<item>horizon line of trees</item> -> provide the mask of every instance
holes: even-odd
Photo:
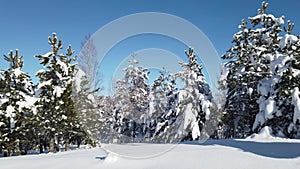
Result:
[[[96,78],[97,69],[96,52],[92,39],[88,38],[83,46],[78,65],[70,45],[65,53],[61,53],[62,43],[57,37],[55,33],[48,39],[51,49],[47,54],[35,56],[45,68],[35,74],[39,79],[39,84],[33,84],[30,75],[22,71],[23,61],[18,51],[11,51],[8,56],[4,55],[5,60],[9,63],[9,68],[0,72],[0,154],[5,152],[8,156],[17,153],[23,154],[32,149],[39,149],[41,153],[45,151],[55,152],[56,144],[64,145],[67,151],[71,144],[86,144],[97,145],[99,141],[111,143],[141,142],[164,143],[170,143],[208,138],[244,138],[254,133],[258,133],[263,127],[269,127],[273,135],[291,138],[300,138],[300,37],[292,34],[294,26],[289,20],[285,26],[285,17],[276,17],[266,11],[268,4],[263,1],[262,6],[257,15],[242,21],[238,31],[233,37],[233,45],[222,57],[224,62],[219,83],[220,91],[214,98],[202,72],[202,66],[197,61],[195,53],[191,46],[185,53],[188,63],[179,63],[182,67],[182,71],[171,74],[164,68],[151,87],[147,82],[150,71],[138,63],[137,55],[133,54],[128,67],[124,68],[124,77],[116,82],[115,88],[116,92],[111,96],[102,96],[98,94],[99,88],[94,87],[100,82]],[[181,79],[186,86],[179,88],[176,83],[176,79]]]

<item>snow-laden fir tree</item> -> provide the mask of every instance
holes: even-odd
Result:
[[[0,145],[10,156],[13,153],[24,153],[26,154],[29,149],[34,147],[34,134],[32,130],[32,122],[34,114],[34,105],[35,99],[32,97],[34,93],[34,86],[32,81],[29,75],[22,71],[23,66],[23,62],[22,57],[18,55],[18,50],[16,50],[15,53],[11,50],[8,56],[4,55],[4,59],[9,62],[9,69],[1,71],[1,77],[0,114],[0,126],[1,130],[0,135]]]
[[[118,135],[114,129],[114,101],[113,97],[109,96],[101,96],[100,103],[101,110],[100,115],[100,138],[101,142],[108,143],[113,143],[115,134],[116,135]]]
[[[283,62],[281,63],[275,60],[274,60],[276,67],[280,67],[284,62],[284,68],[277,69],[278,72],[274,72],[274,73],[282,75],[276,83],[274,87],[275,87],[275,93],[277,101],[278,110],[269,124],[272,128],[274,132],[278,133],[282,133],[286,136],[290,138],[300,137],[300,101],[299,97],[300,79],[300,36],[294,36],[291,32],[295,24],[291,24],[288,20],[288,26],[289,27],[285,28],[286,33],[281,39],[279,43],[279,50],[285,58]]]
[[[288,28],[284,27],[286,34],[282,37],[278,37],[279,43],[274,48],[276,51],[275,55],[272,56],[271,67],[271,77],[263,79],[260,83],[259,89],[264,95],[259,99],[260,107],[260,111],[256,118],[253,129],[259,129],[265,126],[269,126],[272,128],[273,134],[293,138],[299,136],[299,126],[299,118],[300,120],[299,111],[299,97],[298,88],[300,84],[299,81],[300,64],[299,62],[300,48],[299,37],[291,34],[294,25],[288,21]]]
[[[183,132],[182,134],[186,135],[184,139],[193,140],[198,139],[204,126],[205,120],[209,119],[212,94],[208,85],[202,72],[202,66],[198,64],[193,48],[189,48],[189,50],[185,52],[189,62],[187,63],[180,63],[184,70],[178,73],[177,72],[177,77],[181,78],[185,83],[185,87],[180,90],[179,98],[178,115],[184,114],[184,121]]]
[[[55,33],[53,33],[51,38],[50,36],[48,42],[51,46],[51,51],[43,55],[37,55],[36,57],[45,68],[45,69],[39,71],[35,74],[39,78],[38,93],[38,99],[36,103],[38,114],[37,122],[39,126],[40,131],[39,132],[40,140],[50,144],[50,152],[55,152],[54,146],[55,142],[60,143],[63,139],[67,150],[68,148],[69,140],[73,134],[73,124],[76,124],[76,115],[74,111],[74,103],[72,99],[72,93],[73,75],[75,68],[74,62],[75,58],[73,57],[74,51],[71,50],[71,46],[68,46],[66,55],[59,53],[62,48],[62,41],[58,39]]]
[[[130,111],[130,97],[129,91],[126,86],[125,80],[121,79],[116,82],[115,90],[117,91],[112,95],[114,104],[113,110],[112,121],[113,130],[111,132],[111,141],[115,142],[117,141],[119,142],[125,139],[124,136],[130,135],[127,125],[128,124],[128,120],[124,117],[126,112]]]
[[[224,76],[225,81],[221,82],[227,90],[225,109],[224,123],[228,125],[230,129],[227,134],[232,137],[244,137],[252,133],[253,124],[257,114],[260,110],[260,102],[265,102],[270,95],[269,91],[261,91],[260,86],[264,85],[263,78],[267,81],[271,77],[270,66],[272,59],[277,53],[276,48],[278,48],[279,42],[279,34],[281,30],[281,25],[284,24],[284,16],[277,18],[270,14],[266,14],[267,3],[263,2],[262,4],[262,8],[258,10],[258,15],[253,17],[249,17],[249,21],[242,20],[242,24],[238,27],[242,29],[234,35],[233,45],[222,58],[226,60],[225,67],[226,70]],[[250,22],[251,26],[247,23]]]
[[[125,77],[117,82],[116,88],[116,92],[114,97],[116,106],[115,107],[115,111],[114,115],[115,119],[115,129],[124,136],[128,136],[135,140],[143,138],[146,130],[146,124],[149,119],[147,112],[149,108],[149,91],[150,91],[148,83],[147,85],[148,75],[148,69],[138,65],[140,63],[136,59],[136,54],[132,54],[132,60],[129,60],[129,66],[124,69],[125,73]]]
[[[6,129],[8,128],[8,124],[7,119],[8,119],[2,111],[1,109],[0,114],[0,154],[4,153],[3,152],[3,145],[5,130]],[[2,102],[5,101],[5,96],[6,98],[5,93],[5,80],[3,76],[3,71],[0,71],[0,105],[2,105]]]
[[[178,88],[176,87],[175,78],[173,75],[164,70],[158,78],[154,83],[153,88],[154,93],[154,97],[157,101],[149,103],[153,105],[149,107],[151,108],[153,106],[153,113],[151,114],[155,114],[156,118],[155,119],[155,127],[151,130],[155,129],[154,135],[152,136],[154,141],[157,142],[173,142],[174,135],[176,132],[176,130],[169,130],[170,126],[172,126],[175,121],[177,117],[178,94],[179,92]],[[174,134],[171,134],[172,131]]]
[[[186,140],[193,140],[197,139],[201,136],[201,132],[204,126],[205,121],[209,118],[212,95],[208,85],[202,72],[202,66],[198,64],[194,51],[191,47],[185,53],[188,59],[188,63],[179,62],[183,68],[183,71],[176,73],[175,77],[182,79],[185,83],[185,86],[179,91],[177,108],[175,118],[176,116],[176,120],[172,120],[172,125],[168,126],[167,133],[170,137],[168,139],[169,142],[179,141]],[[168,111],[167,108],[166,116],[173,114],[173,111]]]
[[[145,137],[148,138],[152,138],[155,134],[156,127],[159,121],[160,123],[161,119],[162,114],[166,109],[167,96],[166,95],[168,84],[167,82],[169,78],[169,75],[165,68],[163,68],[163,71],[160,71],[160,75],[154,82],[150,92],[149,99],[149,120],[147,126],[147,131]]]

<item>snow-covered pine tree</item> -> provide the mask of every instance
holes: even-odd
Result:
[[[173,75],[164,70],[161,74],[159,78],[155,81],[153,88],[153,92],[154,90],[156,94],[157,95],[154,95],[157,100],[157,101],[149,104],[155,104],[153,105],[155,112],[156,120],[155,124],[153,128],[155,132],[154,131],[153,140],[156,142],[160,142],[164,143],[169,142],[173,142],[174,135],[170,133],[177,133],[177,130],[169,130],[172,128],[170,128],[176,120],[177,116],[177,111],[178,99],[179,91],[177,87],[176,88],[175,78]]]
[[[149,86],[147,83],[148,77],[148,73],[149,75],[148,69],[138,65],[140,63],[136,59],[136,54],[132,54],[133,59],[129,61],[129,66],[124,69],[125,73],[124,79],[118,81],[116,86],[117,90],[115,96],[116,104],[115,111],[114,115],[116,119],[115,126],[123,135],[131,137],[133,139],[142,139],[145,133],[147,120],[149,120],[147,116],[148,114],[147,112],[149,108],[149,90],[150,92]]]
[[[204,126],[205,121],[209,118],[212,95],[208,84],[206,83],[205,78],[202,72],[202,66],[197,63],[196,55],[195,54],[193,48],[189,48],[189,50],[185,52],[189,62],[187,63],[180,62],[180,63],[184,70],[176,74],[175,76],[182,79],[185,83],[185,86],[179,92],[179,101],[176,121],[174,122],[175,126],[178,126],[177,130],[177,134],[175,135],[175,139],[181,138],[184,140],[194,140],[199,138],[202,130]]]
[[[5,129],[9,128],[8,125],[7,119],[8,119],[5,115],[1,107],[0,112],[0,154],[4,153],[3,152],[3,148],[4,136],[6,132],[5,133]],[[1,69],[0,74],[0,106],[2,107],[3,102],[7,101],[5,99],[6,96],[5,95],[5,80],[3,76],[3,72]]]
[[[113,129],[111,132],[111,141],[116,142],[126,141],[125,140],[124,136],[130,136],[128,124],[128,120],[125,116],[130,110],[130,94],[126,84],[125,80],[121,79],[116,82],[115,90],[117,91],[112,95],[114,104],[113,111],[112,120]]]
[[[278,100],[277,102],[279,111],[274,116],[274,122],[270,121],[273,131],[278,133],[281,132],[286,136],[290,138],[300,137],[300,101],[299,97],[300,79],[300,36],[294,36],[291,32],[295,24],[291,24],[288,20],[288,26],[285,30],[286,34],[282,37],[279,43],[280,53],[286,57],[285,68],[280,70],[278,73],[282,75],[280,79],[275,86],[276,96]]]
[[[55,152],[54,144],[63,139],[65,140],[65,145],[68,146],[68,143],[73,130],[72,131],[73,124],[77,123],[73,120],[76,120],[75,116],[74,107],[72,99],[72,88],[73,76],[75,65],[71,63],[76,60],[71,56],[75,53],[72,51],[70,45],[67,49],[67,54],[60,54],[59,52],[62,47],[62,41],[57,39],[57,37],[54,32],[51,37],[48,38],[48,42],[51,46],[52,50],[44,55],[39,55],[35,56],[46,69],[38,71],[36,75],[39,79],[40,83],[38,86],[38,99],[36,103],[38,114],[38,118],[37,122],[39,123],[41,129],[39,134],[41,137],[42,142],[50,143],[50,152]]]
[[[251,27],[248,26],[248,21],[242,20],[242,25],[238,26],[241,30],[234,35],[233,45],[222,58],[228,62],[225,63],[226,75],[225,82],[222,82],[227,90],[225,109],[224,123],[228,125],[230,130],[228,131],[227,135],[233,137],[244,137],[252,133],[253,124],[255,120],[256,115],[260,110],[260,103],[265,101],[271,93],[260,90],[261,86],[265,84],[262,79],[268,80],[271,76],[270,67],[270,62],[276,53],[276,49],[279,43],[279,35],[281,25],[284,23],[283,18],[285,17],[276,18],[270,14],[266,14],[267,3],[263,2],[262,4],[262,8],[258,10],[258,15],[249,18],[249,22],[251,23]]]
[[[157,124],[157,123],[161,121],[161,116],[164,111],[165,111],[166,107],[167,98],[166,94],[167,86],[168,74],[165,68],[163,68],[163,71],[160,71],[160,76],[155,80],[149,95],[149,114],[148,116],[150,120],[148,121],[146,134],[145,137],[146,138],[152,138],[154,137]]]
[[[71,46],[69,45],[67,49],[67,53],[65,55],[60,53],[59,58],[60,62],[58,62],[59,67],[60,69],[57,75],[60,73],[62,75],[60,81],[61,79],[61,85],[60,89],[57,87],[56,89],[62,90],[63,90],[61,94],[60,96],[58,92],[62,91],[56,91],[56,95],[57,97],[61,96],[61,100],[64,104],[60,107],[62,114],[62,119],[60,123],[60,129],[61,135],[64,141],[65,149],[67,151],[69,150],[70,140],[72,140],[75,135],[76,135],[78,130],[80,131],[80,129],[78,129],[79,120],[76,111],[75,113],[73,89],[75,70],[75,65],[76,58],[72,55],[76,52],[71,50]],[[54,45],[53,41],[52,44]]]
[[[114,101],[113,97],[109,96],[101,96],[100,101],[100,111],[101,109],[100,116],[100,138],[101,142],[110,143],[114,142],[113,141],[114,136],[116,133],[113,128],[114,122]]]
[[[262,111],[257,116],[255,123],[258,127],[269,126],[272,128],[273,134],[287,137],[292,138],[300,136],[300,126],[299,97],[300,75],[299,76],[300,68],[300,64],[299,60],[300,54],[300,42],[299,37],[291,34],[294,25],[288,21],[288,28],[284,27],[286,33],[283,37],[279,37],[280,41],[276,49],[276,54],[273,58],[271,63],[271,67],[272,77],[268,80],[263,81],[268,84],[266,88],[261,88],[264,90],[268,90],[270,94],[266,101],[261,108]]]
[[[33,83],[29,75],[22,71],[23,65],[22,56],[18,56],[18,50],[16,50],[14,54],[11,50],[8,56],[4,55],[4,59],[9,62],[9,69],[0,72],[1,74],[1,102],[0,113],[1,119],[0,123],[1,131],[1,145],[5,149],[10,156],[13,153],[19,153],[26,154],[28,149],[33,147],[34,141],[34,134],[31,129],[33,117],[35,112],[33,112],[35,99],[32,97],[34,93],[33,89],[34,87]]]

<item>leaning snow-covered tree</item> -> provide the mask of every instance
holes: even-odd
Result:
[[[16,50],[14,54],[11,50],[8,56],[4,55],[5,60],[9,62],[9,69],[0,72],[1,73],[1,77],[0,116],[0,126],[1,130],[0,135],[0,143],[3,149],[6,150],[9,155],[12,155],[12,153],[24,153],[26,154],[29,149],[34,147],[34,134],[31,129],[32,127],[32,122],[34,115],[34,98],[32,97],[34,93],[34,86],[29,75],[22,71],[23,66],[23,62],[22,57],[18,55],[18,50]]]
[[[179,103],[178,110],[179,108],[178,117],[182,114],[184,115],[184,119],[183,134],[186,135],[184,139],[193,140],[198,139],[204,126],[205,121],[209,118],[212,94],[208,85],[202,72],[202,66],[197,63],[196,55],[195,54],[193,48],[189,48],[189,51],[184,51],[187,57],[189,62],[187,63],[180,62],[180,63],[184,70],[176,75],[180,78],[185,82],[185,87],[180,91],[179,98]]]
[[[74,103],[72,99],[73,78],[73,74],[76,66],[72,63],[76,60],[72,56],[75,52],[71,50],[71,46],[68,46],[66,54],[60,54],[59,52],[62,48],[62,41],[57,39],[56,33],[53,33],[48,42],[51,46],[52,51],[42,55],[37,55],[36,57],[45,68],[45,69],[37,72],[36,75],[39,79],[40,83],[38,86],[38,99],[36,103],[37,108],[38,112],[38,122],[40,126],[40,131],[41,141],[50,143],[50,151],[55,152],[54,146],[55,142],[58,143],[63,139],[67,151],[68,149],[69,140],[73,133],[73,124],[77,124],[76,119],[76,115],[74,111]]]
[[[242,29],[234,35],[233,45],[222,58],[226,60],[225,67],[226,71],[224,81],[222,82],[227,90],[225,109],[224,123],[229,126],[229,130],[227,134],[232,137],[244,137],[252,133],[253,126],[257,113],[264,110],[261,109],[261,103],[265,103],[270,95],[269,90],[259,90],[264,89],[269,86],[262,86],[269,84],[262,81],[262,80],[267,81],[271,78],[270,65],[273,58],[277,53],[276,48],[278,48],[280,27],[284,22],[282,17],[277,18],[270,14],[266,14],[267,3],[263,2],[262,4],[262,8],[258,10],[258,15],[249,18],[249,21],[246,21],[242,20],[242,24],[238,27]],[[251,22],[251,27],[247,24]]]
[[[186,140],[193,140],[197,139],[201,136],[201,132],[204,127],[205,121],[209,118],[211,101],[212,97],[210,89],[208,85],[202,72],[202,66],[198,64],[194,51],[191,47],[185,53],[188,59],[188,63],[179,62],[183,68],[183,71],[176,73],[175,77],[182,79],[185,83],[185,86],[179,91],[178,102],[176,113],[176,120],[172,120],[171,124],[166,131],[170,136],[168,139],[169,142],[179,141]],[[166,116],[171,115],[173,111],[167,111]]]

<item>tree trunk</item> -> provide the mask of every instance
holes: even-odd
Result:
[[[53,153],[56,152],[55,149],[54,141],[54,137],[51,136],[50,141],[49,147],[49,151]]]
[[[70,149],[69,139],[67,139],[69,138],[65,139],[65,151],[69,151]]]
[[[4,152],[3,150],[3,155],[4,157],[8,157],[8,151],[6,149]]]
[[[81,143],[81,139],[77,139],[77,148],[80,148]]]
[[[40,142],[39,147],[40,153],[44,153],[43,148],[42,142],[41,144]]]

